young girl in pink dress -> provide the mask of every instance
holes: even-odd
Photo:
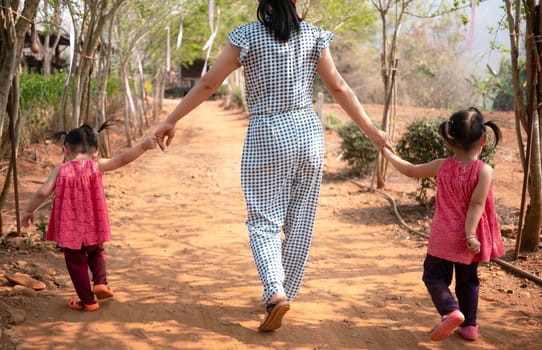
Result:
[[[472,107],[466,110],[458,111],[440,125],[439,132],[453,153],[451,157],[444,159],[437,159],[424,164],[412,164],[400,158],[387,148],[382,149],[383,155],[403,174],[413,178],[437,177],[436,205],[431,227],[427,253],[424,263],[423,280],[435,306],[441,316],[441,323],[432,330],[431,340],[444,340],[458,327],[460,335],[466,340],[474,340],[478,337],[477,313],[480,282],[477,271],[479,262],[488,262],[491,258],[500,257],[505,253],[494,206],[492,186],[492,168],[477,158],[486,144],[486,129],[490,128],[495,133],[495,147],[501,138],[500,128],[491,121],[485,122],[482,113],[477,109]],[[455,268],[457,302],[449,288]]]
[[[65,162],[53,170],[46,181],[36,192],[26,207],[21,218],[22,225],[27,228],[33,220],[36,208],[54,191],[54,199],[46,235],[47,240],[54,241],[63,249],[66,265],[77,295],[69,299],[68,306],[75,310],[94,311],[100,308],[97,299],[112,297],[114,292],[107,286],[105,256],[103,243],[111,239],[108,213],[102,180],[102,173],[119,168],[135,160],[146,151],[157,147],[155,137],[149,137],[136,146],[112,158],[95,160],[98,147],[97,134],[86,124],[65,134],[64,147]],[[88,269],[91,271],[94,285],[91,289]]]

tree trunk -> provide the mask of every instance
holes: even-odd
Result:
[[[127,139],[128,147],[132,147],[133,142],[132,139],[132,126],[133,104],[128,79],[128,70],[127,65],[129,64],[125,61],[122,65],[121,70],[121,79],[123,88],[124,104],[124,119],[125,135]]]
[[[3,135],[3,126],[5,125],[6,107],[8,103],[9,93],[15,69],[17,54],[16,48],[17,44],[17,38],[13,14],[10,8],[0,8],[0,61],[0,135]]]
[[[162,68],[158,68],[155,76],[153,82],[153,92],[152,90],[153,96],[152,107],[153,119],[157,119],[162,111],[163,106],[163,102],[164,84],[163,85],[165,75]]]
[[[529,186],[528,184],[530,202],[525,217],[525,224],[523,229],[520,250],[526,252],[537,252],[540,241],[540,227],[542,223],[542,214],[541,210],[542,206],[541,200],[542,196],[541,179],[542,179],[541,168],[540,145],[539,114],[535,112],[532,128],[533,126],[533,140],[530,167]]]
[[[525,1],[526,11],[526,53],[527,57],[526,61],[527,77],[527,112],[532,121],[530,128],[532,128],[532,140],[529,169],[528,173],[529,179],[528,185],[530,202],[525,218],[525,225],[522,234],[520,251],[533,252],[537,251],[540,238],[540,226],[542,221],[541,210],[541,199],[542,195],[541,186],[542,177],[541,170],[540,151],[539,108],[536,107],[540,102],[540,87],[537,80],[541,78],[540,69],[540,62],[538,46],[534,38],[539,36],[540,32],[539,23],[539,19],[540,13],[534,1]]]
[[[149,126],[147,103],[148,99],[147,98],[147,93],[145,89],[145,82],[143,68],[142,63],[140,57],[137,57],[138,73],[138,77],[140,93],[139,98],[141,102],[142,111],[141,112],[143,116],[145,127],[148,128]]]
[[[39,4],[39,0],[29,0],[24,2],[24,6],[18,17],[16,23],[12,13],[17,13],[18,2],[5,1],[0,9],[0,61],[1,65],[0,70],[0,125],[4,125],[6,113],[9,103],[10,125],[10,134],[12,146],[12,155],[10,163],[10,168],[6,177],[0,198],[0,214],[5,202],[9,186],[11,173],[16,166],[17,152],[19,133],[15,131],[20,130],[20,121],[16,120],[18,116],[18,106],[19,102],[18,93],[18,81],[15,76],[15,72],[16,63],[20,60],[24,43],[24,38],[27,30],[32,23],[28,20],[34,18]],[[17,188],[15,189],[16,203],[16,208],[18,208]],[[2,133],[2,129],[0,126],[0,136]],[[18,217],[18,209],[15,215]],[[2,221],[0,217],[0,225]]]
[[[382,21],[382,41],[381,66],[381,71],[384,87],[384,98],[385,108],[382,117],[382,123],[381,127],[386,133],[390,134],[394,123],[393,118],[390,118],[390,104],[393,99],[395,74],[397,67],[396,53],[400,27],[404,15],[413,0],[405,0],[401,1],[391,1],[386,3],[380,2],[377,7]],[[377,188],[381,189],[385,187],[387,174],[388,161],[380,155],[377,160],[376,173]],[[392,22],[393,24],[393,31],[390,37],[388,32]],[[395,11],[393,20],[390,19],[393,7],[395,7]]]
[[[537,251],[540,238],[540,227],[542,223],[541,202],[542,198],[541,181],[542,183],[539,115],[540,109],[538,105],[541,101],[540,88],[537,83],[540,78],[540,63],[537,44],[534,39],[540,32],[540,14],[534,1],[523,1],[525,21],[526,86],[523,90],[521,83],[519,66],[520,38],[522,18],[522,2],[518,0],[505,0],[505,7],[510,35],[511,49],[512,79],[514,90],[516,129],[519,150],[524,171],[524,181],[520,213],[520,221],[517,234],[515,259],[520,251],[531,252]],[[530,143],[524,146],[523,135],[526,131]],[[530,203],[527,205],[527,195],[527,191]]]
[[[17,75],[15,75],[10,92],[9,100],[7,108],[10,123],[9,125],[9,129],[11,148],[11,153],[10,166],[12,167],[13,177],[14,196],[16,220],[17,234],[21,234],[19,203],[18,178],[17,165],[17,152],[19,141],[19,135],[17,132],[17,124],[20,125],[19,116],[19,80]],[[5,202],[1,202],[0,207],[4,206]],[[7,184],[9,181],[6,181]]]
[[[74,66],[77,67],[73,74],[77,77],[74,80],[76,85],[72,91],[72,127],[76,127],[80,124],[81,120],[87,121],[90,119],[89,112],[91,104],[90,86],[96,52],[99,44],[102,32],[107,26],[110,21],[114,18],[119,8],[126,0],[116,0],[111,5],[109,1],[104,0],[96,1],[85,0],[85,9],[84,22],[81,29],[78,41],[81,45],[80,54],[74,58]],[[69,10],[72,14],[76,12],[71,5]]]
[[[43,67],[42,67],[44,76],[45,75],[51,75],[52,70],[51,66],[52,58],[54,52],[50,47],[50,35],[48,34],[44,37],[44,41],[41,47],[41,48],[43,56]],[[60,35],[57,36],[60,37]]]
[[[143,135],[143,129],[144,125],[146,125],[145,121],[144,106],[143,108],[144,100],[142,97],[142,92],[139,90],[142,85],[135,82],[139,82],[139,78],[138,74],[134,70],[132,81],[134,82],[133,87],[133,91],[134,91],[132,95],[135,101],[134,100],[136,111],[135,115],[137,127],[136,129],[137,131],[137,136]]]
[[[107,90],[107,82],[110,76],[111,66],[111,59],[110,50],[106,47],[103,51],[99,61],[97,77],[97,111],[95,121],[97,127],[102,124],[107,120],[106,114]],[[99,139],[100,151],[102,155],[108,158],[111,156],[111,152],[108,138],[107,137],[107,130],[104,133],[99,135]],[[109,42],[104,45],[110,48]]]

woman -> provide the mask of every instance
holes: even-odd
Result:
[[[257,12],[258,22],[252,22],[236,28],[228,36],[229,42],[212,67],[177,106],[155,132],[162,150],[171,143],[177,122],[214,93],[231,72],[243,66],[250,119],[241,162],[241,181],[248,212],[247,225],[253,257],[263,286],[262,299],[265,305],[265,316],[258,329],[263,332],[278,329],[301,285],[311,241],[321,181],[324,155],[323,128],[312,106],[313,82],[317,72],[330,93],[379,150],[392,145],[386,134],[374,126],[353,92],[337,71],[328,47],[333,37],[332,33],[304,22],[296,12],[295,0],[260,0]],[[281,240],[281,230],[285,236]]]

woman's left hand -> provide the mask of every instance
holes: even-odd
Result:
[[[155,137],[156,135],[157,142],[161,150],[164,151],[171,143],[175,135],[175,124],[171,124],[166,122],[161,123],[154,133]]]
[[[389,149],[392,153],[396,153],[395,152],[392,141],[387,133],[379,129],[377,129],[377,138],[374,142],[375,145],[379,152],[380,152],[385,148]]]

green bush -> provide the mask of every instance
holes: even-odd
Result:
[[[107,80],[106,91],[107,96],[112,96],[122,94],[122,89],[120,77],[118,74],[111,74]],[[145,84],[145,89],[148,95],[148,91],[150,91],[150,86],[149,88],[148,83]]]
[[[352,168],[352,170],[362,176],[366,176],[375,165],[376,160],[378,156],[378,151],[377,149],[354,122],[348,122],[342,127],[338,129],[338,133],[342,140],[341,146],[343,153],[343,157]]]
[[[46,239],[46,235],[48,223],[47,219],[43,214],[39,214],[38,218],[38,222],[36,225],[35,223],[36,231],[40,233],[40,236],[42,240],[45,240]]]
[[[493,102],[493,106],[492,106],[494,110],[503,111],[510,111],[514,110],[514,103],[515,103],[513,94],[506,91],[499,91],[494,98]]]
[[[53,75],[29,74],[24,73],[19,75],[20,83],[20,111],[23,116],[24,122],[21,135],[21,148],[30,143],[43,142],[49,131],[54,131],[58,124],[56,120],[59,116],[59,110],[66,80],[66,72],[59,72]],[[108,113],[112,113],[122,106],[122,92],[120,78],[116,75],[111,75],[107,82],[106,92],[108,97]],[[92,83],[92,92],[94,95],[97,89],[95,80]],[[93,104],[90,108],[94,108]]]
[[[438,132],[439,125],[446,119],[442,118],[425,118],[414,122],[408,125],[404,134],[397,144],[396,149],[398,155],[405,160],[415,164],[426,163],[438,158],[444,158],[452,155],[446,144]],[[423,178],[417,179],[419,186],[416,195],[416,200],[420,203],[426,205],[430,204],[433,200],[435,196],[429,196],[429,190],[433,191],[436,187],[436,177],[431,178]],[[493,167],[493,159],[495,152],[493,139],[488,136],[488,144],[483,149],[479,158]]]
[[[244,109],[244,98],[242,88],[238,87],[234,87],[231,92],[231,97],[232,105],[240,109]]]
[[[20,109],[27,111],[39,105],[44,106],[51,104],[55,104],[62,96],[66,78],[66,73],[58,73],[56,74],[47,76],[38,74],[22,74],[19,76],[20,82]]]
[[[342,122],[340,118],[332,114],[327,114],[329,115],[324,116],[322,122],[324,129],[329,130],[337,131],[338,130],[342,127]]]
[[[25,121],[25,126],[22,130],[21,139],[21,144],[43,141],[44,131],[48,130],[52,127],[54,116],[60,104],[64,88],[66,78],[65,73],[58,73],[56,74],[47,76],[38,74],[22,74],[19,76],[20,82],[20,111]]]
[[[437,158],[443,158],[449,155],[446,145],[444,141],[438,132],[438,128],[440,124],[444,119],[424,118],[407,125],[406,132],[402,137],[397,144],[396,151],[401,158],[415,164],[421,163],[425,163]],[[418,179],[419,187],[416,196],[416,200],[423,204],[428,204],[431,199],[428,194],[429,190],[434,190],[436,186],[436,178],[422,178]]]

